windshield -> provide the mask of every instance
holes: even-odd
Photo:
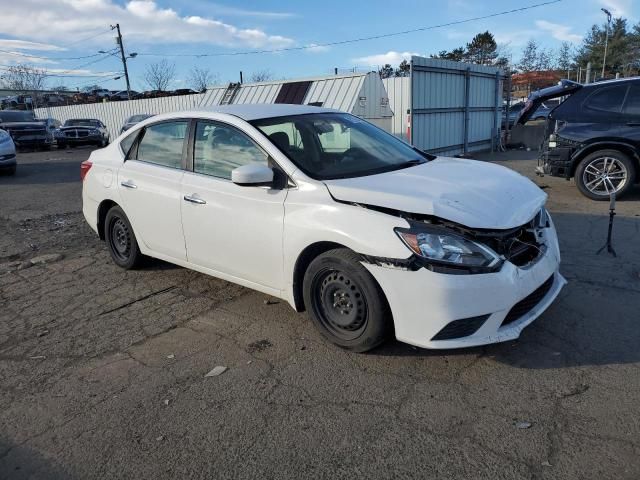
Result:
[[[65,121],[64,127],[65,126],[83,126],[98,127],[100,123],[96,120],[84,119],[72,119]]]
[[[35,121],[33,114],[29,112],[21,111],[0,111],[0,121],[5,122],[30,122]]]
[[[311,177],[320,180],[357,177],[406,168],[435,158],[418,151],[397,138],[352,115],[339,113],[318,113],[256,120],[251,123],[265,134],[294,164]]]

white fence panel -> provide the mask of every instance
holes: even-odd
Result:
[[[125,101],[72,105],[56,107],[48,107],[35,109],[36,118],[54,118],[62,122],[75,118],[92,118],[101,120],[107,126],[112,140],[118,136],[121,128],[127,118],[137,114],[158,114],[176,111],[193,109],[200,105],[206,94],[187,95]]]

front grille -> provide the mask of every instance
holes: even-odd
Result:
[[[520,319],[535,307],[547,294],[553,285],[554,279],[553,274],[549,279],[542,284],[539,288],[512,307],[506,316],[501,325],[504,326]]]
[[[434,336],[431,340],[434,341],[455,339],[469,336],[475,333],[484,323],[488,319],[490,314],[463,319],[455,320],[449,323]]]
[[[534,261],[540,256],[543,251],[542,246],[535,237],[534,230],[538,227],[540,212],[532,221],[526,224],[508,231],[477,231],[473,233],[476,239],[488,246],[500,255],[502,255],[513,264],[519,267],[524,266]]]

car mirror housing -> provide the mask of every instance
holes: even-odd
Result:
[[[232,182],[241,186],[272,186],[274,179],[274,173],[273,169],[265,165],[254,163],[252,164],[244,165],[236,168],[231,172]]]

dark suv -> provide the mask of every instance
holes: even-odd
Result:
[[[618,198],[628,192],[639,179],[640,165],[640,78],[605,81],[584,85],[566,80],[561,81],[559,85],[547,88],[534,93],[530,97],[517,122],[524,124],[541,103],[549,99],[566,96],[565,100],[552,110],[548,117],[545,135],[538,164],[538,173],[574,179],[580,192],[591,199],[606,200],[614,190]]]

